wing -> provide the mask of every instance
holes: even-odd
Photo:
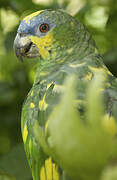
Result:
[[[45,134],[47,123],[48,118],[51,112],[58,102],[59,100],[60,94],[57,90],[57,85],[53,82],[48,82],[48,83],[44,80],[35,83],[28,95],[23,107],[22,114],[21,126],[24,144],[25,149],[27,157],[30,167],[32,170],[32,175],[35,180],[56,180],[63,179],[64,175],[64,179],[68,179],[66,175],[66,178],[63,172],[52,159],[48,154],[49,153],[45,153],[41,145],[37,142],[33,131],[35,125],[38,121],[38,125],[41,130],[42,130],[43,134]],[[40,137],[41,139],[44,137]],[[61,86],[60,89],[62,88]]]

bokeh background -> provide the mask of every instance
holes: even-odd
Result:
[[[19,62],[15,56],[13,50],[13,43],[19,23],[23,17],[31,13],[41,9],[45,9],[49,8],[54,9],[61,8],[66,10],[66,11],[80,20],[85,24],[95,40],[98,47],[103,57],[105,63],[113,74],[117,77],[117,0],[0,0],[0,180],[4,177],[4,180],[12,179],[25,180],[31,180],[31,176],[30,171],[27,164],[24,152],[22,142],[20,124],[20,117],[22,104],[26,96],[32,85],[35,73],[37,59],[29,60],[24,59],[24,63]]]

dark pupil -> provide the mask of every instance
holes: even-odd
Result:
[[[48,28],[44,25],[42,25],[41,29],[44,31]]]

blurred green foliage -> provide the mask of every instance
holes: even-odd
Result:
[[[48,125],[48,130],[49,132],[47,137],[45,137],[48,141],[48,151],[52,156],[64,169],[67,173],[71,179],[78,180],[113,180],[117,179],[117,174],[115,170],[117,166],[113,164],[113,160],[117,160],[117,141],[115,137],[117,130],[117,126],[114,118],[112,116],[109,120],[108,116],[105,116],[103,105],[102,95],[100,90],[105,82],[103,74],[98,72],[99,73],[95,73],[95,77],[90,83],[88,88],[86,97],[87,101],[85,105],[86,111],[83,120],[80,113],[74,107],[74,101],[75,103],[79,92],[75,90],[79,88],[76,88],[81,85],[80,81],[76,81],[77,78],[75,74],[67,78],[64,84],[64,88],[60,103],[56,107],[51,114],[49,118]],[[39,128],[34,128],[34,133],[36,130],[36,134],[38,134],[37,139],[42,145],[43,148],[45,148],[45,144],[41,143],[39,131]]]
[[[25,60],[24,63],[20,63],[15,56],[13,50],[13,41],[15,37],[17,29],[21,19],[26,15],[38,10],[42,9],[53,8],[51,9],[61,8],[65,9],[67,12],[73,15],[84,23],[87,27],[95,40],[100,51],[104,58],[104,62],[115,76],[117,76],[116,65],[117,67],[117,22],[117,0],[54,0],[5,0],[0,0],[0,158],[5,158],[10,156],[6,155],[13,151],[12,149],[22,142],[20,126],[20,116],[22,104],[28,92],[32,85],[35,73],[36,64],[37,60]],[[0,163],[0,170],[7,172],[13,175],[12,171],[8,171],[8,168],[4,169]],[[29,176],[22,176],[22,180],[29,179]],[[19,173],[21,164],[17,159],[17,166],[19,163]],[[8,162],[7,164],[11,163],[8,157]],[[24,157],[24,155],[21,156]]]

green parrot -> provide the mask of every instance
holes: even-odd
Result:
[[[14,50],[19,60],[23,61],[23,57],[31,58],[38,57],[39,61],[37,67],[36,76],[32,87],[23,105],[21,121],[21,128],[26,155],[32,172],[33,180],[68,180],[79,179],[74,177],[62,166],[60,161],[56,161],[54,151],[49,151],[47,139],[49,135],[48,130],[48,120],[55,108],[59,105],[61,96],[64,90],[64,82],[67,77],[68,79],[68,84],[72,84],[71,76],[75,74],[75,80],[77,84],[76,89],[76,94],[77,106],[76,108],[84,121],[85,104],[87,91],[90,81],[91,83],[97,74],[95,73],[102,74],[104,81],[102,94],[103,94],[105,106],[104,111],[108,118],[113,118],[117,121],[117,80],[111,73],[104,64],[101,56],[96,46],[94,41],[84,25],[76,19],[62,10],[41,10],[43,11],[38,11],[26,17],[22,20],[17,32],[14,42]],[[36,135],[33,130],[37,127],[39,131],[40,139],[38,143]],[[81,176],[79,180],[83,179]]]

